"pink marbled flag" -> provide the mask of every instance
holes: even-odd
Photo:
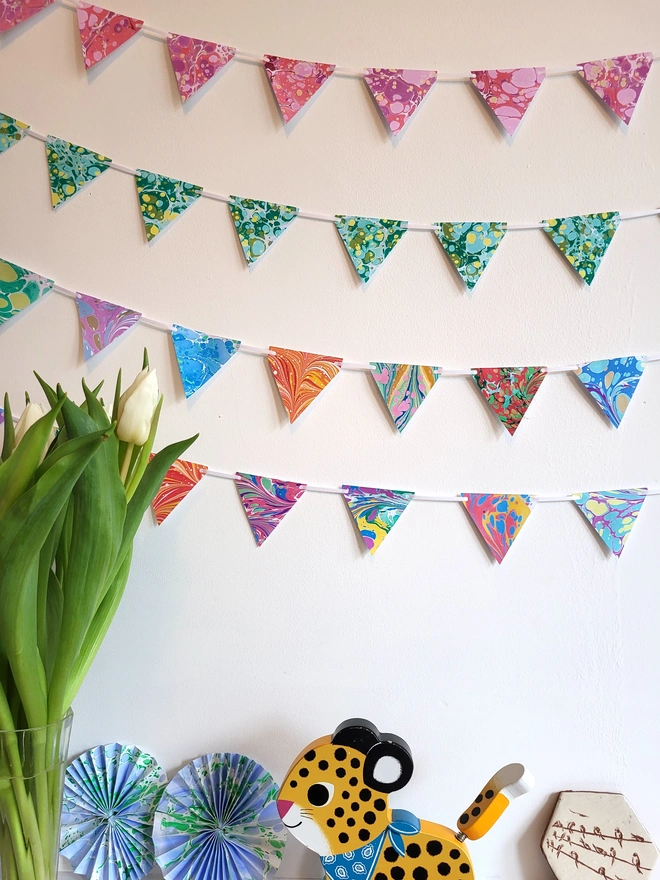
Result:
[[[472,71],[471,80],[508,134],[513,136],[542,83],[546,74],[545,68],[532,68],[497,69]]]

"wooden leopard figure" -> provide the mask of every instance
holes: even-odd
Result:
[[[311,743],[296,759],[288,772],[278,795],[277,808],[283,823],[298,840],[320,855],[327,880],[438,880],[438,876],[471,880],[474,868],[463,840],[480,838],[492,827],[512,799],[530,790],[534,783],[533,777],[519,764],[508,765],[497,772],[458,820],[458,831],[416,817],[408,811],[388,808],[388,793],[404,788],[412,776],[413,763],[409,746],[397,736],[379,732],[373,724],[363,719],[351,719],[340,724],[332,736],[325,736]]]

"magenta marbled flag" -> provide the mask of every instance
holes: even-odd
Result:
[[[26,20],[39,13],[52,4],[55,0],[0,0],[0,33],[3,33],[20,24]]]
[[[77,293],[77,302],[85,360],[93,357],[132,327],[141,318],[141,313],[91,296]]]
[[[236,486],[257,545],[261,546],[305,492],[306,484],[280,480],[244,473],[236,473]]]
[[[144,24],[143,20],[116,13],[100,6],[80,1],[77,8],[77,14],[84,65],[87,70],[106,58],[131,39],[138,33]]]
[[[653,55],[650,51],[634,54],[624,55],[602,60],[586,62],[578,64],[579,74],[590,87],[601,99],[606,106],[611,110],[628,126],[652,64]]]
[[[508,134],[513,135],[517,129],[546,76],[546,71],[544,67],[530,68],[476,70],[471,72],[471,81]]]
[[[182,35],[170,33],[167,38],[167,44],[182,103],[186,101],[217,74],[235,55],[237,49],[210,41],[198,39]]]
[[[364,73],[365,81],[376,102],[390,132],[395,135],[401,132],[430,89],[436,81],[438,71],[424,70],[369,68]]]
[[[285,124],[292,119],[318,91],[335,70],[335,65],[291,59],[272,55],[265,55],[263,61],[265,70]]]

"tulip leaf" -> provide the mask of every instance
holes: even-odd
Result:
[[[2,453],[1,457],[2,461],[6,461],[12,454],[14,442],[14,427],[9,396],[5,392],[4,399],[4,420],[3,443]]]

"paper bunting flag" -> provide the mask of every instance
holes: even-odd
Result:
[[[402,432],[435,384],[441,373],[440,367],[376,362],[371,362],[372,376],[398,431]]]
[[[66,772],[62,812],[60,851],[70,861],[76,873],[85,875],[88,880],[138,880],[148,874],[154,865],[154,848],[152,838],[153,817],[167,782],[165,774],[154,758],[136,747],[113,743],[94,748],[72,761]]]
[[[45,145],[49,172],[52,206],[56,208],[74,195],[89,183],[93,181],[108,169],[111,159],[82,147],[49,135]]]
[[[407,230],[407,221],[338,215],[335,222],[340,236],[353,263],[359,277],[365,283],[369,281],[373,273],[384,261],[403,236]]]
[[[0,154],[6,151],[25,136],[30,127],[29,125],[0,112]]]
[[[0,33],[4,33],[12,28],[42,11],[53,3],[55,0],[0,0]]]
[[[287,481],[281,481],[245,473],[238,473],[236,483],[237,489],[257,545],[261,546],[305,492],[306,484]]]
[[[369,68],[365,70],[364,79],[384,119],[389,131],[395,136],[401,132],[430,89],[436,81],[437,71],[425,70]]]
[[[147,239],[151,241],[166,227],[188,209],[201,195],[203,187],[165,176],[138,169],[135,179],[139,202],[144,222]]]
[[[627,125],[629,124],[652,64],[653,54],[648,52],[625,55],[603,60],[586,62],[578,64],[579,74],[595,93],[602,99],[603,103]]]
[[[531,512],[532,502],[530,495],[462,493],[467,499],[464,503],[466,509],[497,562],[501,563]]]
[[[110,55],[138,33],[144,24],[142,20],[115,13],[102,7],[84,2],[79,2],[77,10],[78,24],[80,33],[81,45],[85,68],[89,69]]]
[[[0,409],[0,425],[4,424],[4,410]]]
[[[414,492],[391,490],[358,486],[343,485],[344,496],[350,512],[354,519],[363,541],[372,556],[375,553],[398,520],[414,496]]]
[[[620,557],[646,497],[646,488],[639,489],[592,492],[583,493],[574,501],[605,544],[615,556]]]
[[[5,260],[0,259],[0,326],[7,321],[50,291],[54,284],[52,280]]]
[[[470,291],[474,288],[491,260],[506,231],[506,222],[468,222],[460,223],[436,222],[435,227],[436,235],[452,263]]]
[[[174,324],[172,331],[172,340],[186,398],[192,395],[215,375],[234,355],[240,345],[240,341],[217,336],[213,336]]]
[[[161,486],[152,502],[152,506],[158,526],[164,521],[199,482],[208,470],[207,466],[178,458],[168,470]]]
[[[471,72],[471,80],[508,134],[513,136],[542,83],[546,74],[545,68],[541,67],[526,68],[479,70]]]
[[[263,61],[265,70],[284,122],[288,123],[317,92],[334,72],[335,65],[315,62],[310,62],[270,55],[265,55]]]
[[[473,379],[487,402],[510,434],[514,434],[541,385],[546,375],[542,367],[530,367],[517,368],[477,368]]]
[[[615,428],[619,426],[634,394],[644,369],[644,363],[635,356],[622,358],[594,361],[583,365],[576,372],[578,378]]]
[[[235,55],[236,49],[210,41],[198,39],[182,35],[170,33],[167,37],[167,44],[182,103],[186,101],[217,74]]]
[[[77,293],[77,303],[85,360],[89,359],[105,348],[131,328],[142,317],[141,313],[91,296]]]
[[[229,205],[230,211],[246,261],[251,264],[261,257],[297,216],[299,209],[293,206],[279,205],[275,203],[231,196]]]
[[[619,213],[615,211],[596,214],[582,215],[546,220],[545,231],[583,280],[590,285],[619,224]]]
[[[342,358],[297,351],[270,346],[270,350],[276,353],[268,356],[268,361],[282,401],[292,423],[297,419],[336,376],[341,368]]]

